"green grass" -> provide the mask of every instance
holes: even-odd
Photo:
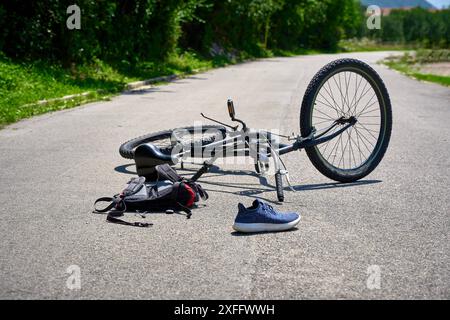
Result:
[[[184,75],[236,63],[241,61],[256,58],[248,54],[240,53],[236,56],[217,56],[213,58],[205,58],[193,52],[179,52],[168,57],[164,62],[158,61],[146,61],[133,66],[128,61],[121,61],[111,65],[99,60],[95,60],[89,64],[67,68],[42,62],[24,62],[18,63],[7,58],[0,53],[0,127],[32,116],[73,107],[84,103],[108,98],[123,91],[127,83],[135,81],[169,75]],[[295,51],[269,50],[263,49],[258,57],[290,56],[321,53],[315,50],[300,49]],[[84,93],[89,91],[88,95],[63,101],[59,100],[41,103],[37,101],[59,98],[68,95]]]
[[[339,43],[339,47],[340,51],[345,52],[364,52],[385,51],[401,51],[410,50],[414,49],[414,46],[397,43],[383,43],[365,38],[361,39],[355,39],[341,40]]]
[[[16,62],[7,58],[0,53],[0,127],[10,124],[22,119],[48,112],[70,108],[84,103],[108,98],[123,91],[127,83],[140,80],[175,74],[183,75],[236,63],[254,57],[247,54],[240,54],[236,56],[220,56],[213,58],[205,58],[193,52],[179,52],[168,57],[164,62],[158,61],[148,61],[133,65],[126,61],[121,61],[111,65],[96,59],[89,64],[74,66],[67,68],[57,65],[44,62]],[[355,40],[341,41],[339,52],[390,50],[404,50],[405,47],[389,45],[381,45],[369,40]],[[324,53],[324,51],[301,49],[290,51],[263,49],[261,57],[285,56],[283,57]],[[408,69],[407,73],[419,79],[436,82],[448,85],[448,77],[415,73]],[[68,95],[84,93],[89,91],[88,95],[67,100],[58,100],[45,103],[37,103],[38,101],[59,98]],[[393,68],[400,68],[403,66],[391,64]]]
[[[400,72],[408,76],[415,78],[419,80],[431,82],[440,84],[446,86],[450,86],[450,77],[446,76],[437,75],[429,74],[424,74],[416,71],[416,70],[413,66],[400,62],[385,62],[385,64],[391,68]]]
[[[57,66],[48,66],[42,63],[22,64],[17,64],[7,59],[3,58],[0,61],[0,125],[11,123],[20,119],[47,112],[71,107],[82,100],[90,100],[104,96],[117,91],[121,86],[122,80],[120,77],[110,75],[107,77],[101,72],[94,77],[87,75],[74,75],[69,71]],[[95,91],[82,99],[78,98],[73,100],[59,103],[55,102],[41,105],[29,105],[40,100],[58,98],[66,95],[82,93],[88,91]],[[96,90],[100,90],[99,94]]]
[[[309,49],[305,49],[289,50],[291,51],[279,49],[274,49],[273,51],[269,51],[271,56],[290,57],[302,55],[309,55],[325,53],[335,53],[336,51],[331,52],[320,50]]]
[[[419,72],[421,63],[430,63],[435,62],[448,61],[448,54],[448,50],[429,51],[418,50],[414,55],[407,53],[400,57],[394,57],[384,60],[383,63],[391,68],[411,77],[415,78],[419,80],[431,82],[440,84],[446,86],[450,86],[450,77],[441,75],[430,74],[426,74]]]
[[[42,62],[18,63],[7,58],[0,54],[0,127],[17,121],[21,119],[48,112],[70,108],[88,102],[107,98],[122,91],[127,83],[144,79],[175,74],[180,75],[222,66],[237,62],[225,57],[217,57],[213,59],[205,59],[191,52],[187,52],[172,55],[165,62],[155,61],[144,62],[131,67],[125,60],[112,66],[96,59],[89,64],[67,68]],[[47,103],[37,103],[38,101],[58,98],[68,95],[84,93],[90,92],[87,96],[79,97],[64,101],[51,101]]]
[[[446,86],[450,86],[450,77],[441,75],[432,74],[428,74],[420,72],[420,67],[422,63],[430,63],[437,62],[448,61],[448,50],[439,50],[438,52],[427,50],[428,51],[419,50],[413,55],[406,52],[403,56],[389,57],[382,62],[390,68],[398,71],[406,75],[419,80],[432,82],[440,84]]]
[[[446,86],[450,86],[450,77],[446,76],[442,76],[430,74],[412,73],[412,76],[420,80],[432,82],[440,84]]]

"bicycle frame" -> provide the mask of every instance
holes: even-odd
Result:
[[[232,156],[251,156],[255,162],[260,161],[266,161],[270,157],[274,158],[275,168],[275,172],[280,172],[282,164],[280,156],[288,153],[306,148],[313,147],[327,142],[338,136],[351,127],[355,125],[357,121],[355,117],[337,119],[332,125],[319,135],[315,135],[315,130],[307,137],[297,136],[292,144],[277,144],[277,148],[273,147],[271,140],[272,133],[267,131],[259,130],[253,131],[247,127],[245,123],[239,119],[235,119],[233,113],[232,120],[242,124],[242,128],[228,126],[228,125],[207,117],[202,114],[203,117],[234,129],[231,131],[227,131],[227,137],[201,147],[197,150],[193,150],[191,144],[187,145],[179,144],[178,147],[181,151],[172,156],[174,164],[179,162],[181,158],[200,151],[202,155],[210,151],[210,156],[208,160],[204,161],[203,165],[194,175],[190,180],[195,181],[205,174],[218,158]],[[256,131],[256,145],[250,140],[249,136]],[[331,134],[330,132],[339,125],[344,125]],[[269,151],[265,153],[260,152],[261,146]],[[263,146],[258,136],[262,133],[263,137]],[[221,152],[217,152],[218,148],[221,148]],[[287,174],[287,172],[281,174]]]

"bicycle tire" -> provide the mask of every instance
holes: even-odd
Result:
[[[300,115],[300,123],[301,133],[303,137],[309,136],[313,129],[313,111],[315,106],[318,93],[328,80],[341,72],[356,73],[356,83],[358,75],[369,83],[376,95],[380,109],[380,131],[373,150],[369,155],[365,161],[361,163],[358,167],[346,169],[339,168],[329,163],[321,153],[318,146],[306,148],[306,152],[314,167],[327,177],[333,180],[341,182],[353,182],[363,178],[369,174],[378,166],[385,154],[389,144],[392,128],[392,110],[390,98],[384,82],[375,70],[364,62],[353,59],[339,59],[328,64],[321,69],[314,77],[311,81],[305,93],[302,103]]]
[[[124,158],[129,159],[134,159],[134,149],[140,145],[147,143],[155,142],[162,139],[166,139],[171,136],[173,131],[178,130],[186,130],[193,133],[196,127],[191,126],[189,127],[183,127],[160,131],[143,135],[125,142],[120,146],[119,151],[120,155]],[[221,134],[223,139],[226,137],[226,128],[222,126],[212,125],[205,125],[201,126],[202,130],[217,129]],[[205,139],[201,141],[202,145],[206,145],[210,143],[214,142],[215,139]],[[170,153],[171,149],[169,148],[164,148],[160,150],[164,153]]]

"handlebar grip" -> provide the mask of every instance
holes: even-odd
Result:
[[[232,120],[233,118],[233,121],[235,117],[235,113],[234,104],[232,99],[228,99],[227,103],[228,109],[229,114]]]

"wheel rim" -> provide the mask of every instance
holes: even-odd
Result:
[[[335,138],[323,144],[316,146],[316,150],[326,165],[335,170],[346,171],[356,171],[366,165],[376,156],[383,140],[385,123],[384,104],[381,92],[373,79],[360,69],[346,68],[335,71],[323,81],[315,97],[310,121],[311,125],[319,133],[332,125],[334,121],[342,117],[353,117],[357,118],[357,123]],[[341,129],[344,124],[335,127],[330,133],[331,134]]]

